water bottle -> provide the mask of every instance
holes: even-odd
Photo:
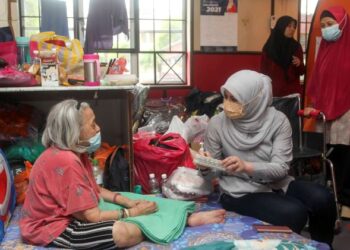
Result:
[[[134,193],[138,194],[142,194],[142,186],[140,185],[135,185],[134,188]]]
[[[164,186],[167,181],[167,174],[163,173],[161,176],[161,188],[163,195],[164,193]]]
[[[85,85],[88,86],[96,86],[100,85],[100,76],[99,59],[99,55],[97,54],[86,54],[83,56],[84,66],[84,75]]]
[[[97,184],[97,185],[102,186],[103,181],[102,178],[102,170],[101,172],[100,168],[98,164],[98,160],[97,159],[93,159],[92,161],[93,173],[95,180]]]
[[[18,48],[17,53],[18,60],[18,64],[22,65],[28,63],[26,64],[30,63],[29,43],[29,38],[27,37],[16,37],[16,43]]]
[[[160,192],[158,181],[156,180],[155,175],[154,173],[150,173],[149,176],[150,177],[149,181],[150,193],[153,194],[159,194]]]

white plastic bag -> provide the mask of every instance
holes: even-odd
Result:
[[[203,141],[203,137],[207,127],[209,119],[207,115],[204,115],[200,116],[190,116],[184,124],[178,116],[173,116],[173,117],[170,124],[168,129],[165,134],[168,133],[177,133],[181,135],[186,141],[188,143],[190,143],[194,141]]]
[[[192,200],[211,193],[211,184],[209,180],[205,180],[199,173],[198,170],[188,168],[184,167],[178,167],[171,175],[167,181],[163,186],[162,191],[165,196],[169,198],[180,200]]]

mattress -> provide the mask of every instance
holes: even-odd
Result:
[[[252,226],[253,224],[262,223],[262,222],[254,218],[237,214],[232,212],[228,212],[225,223],[221,224],[214,224],[195,227],[187,227],[180,238],[168,245],[163,245],[155,244],[146,240],[135,246],[129,249],[151,250],[172,249],[182,249],[191,246],[195,246],[218,241],[233,242],[237,247],[233,249],[306,249],[329,250],[328,245],[311,240],[295,233],[258,233]],[[19,249],[28,250],[59,249],[57,248],[52,248],[38,247],[25,244],[21,239],[19,228],[19,219],[21,206],[17,206],[9,225],[6,231],[4,239],[0,246],[0,249],[8,250]],[[196,210],[200,211],[212,210],[221,206],[214,201],[205,203],[200,203],[196,204]],[[272,248],[266,246],[277,246]]]

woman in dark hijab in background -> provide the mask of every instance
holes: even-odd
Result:
[[[283,96],[295,93],[303,94],[303,89],[300,83],[300,76],[305,73],[305,66],[303,62],[303,52],[300,43],[293,38],[297,25],[297,21],[293,18],[289,16],[281,16],[278,20],[268,39],[263,48],[261,63],[261,72],[264,74],[269,76],[272,80],[273,96]]]

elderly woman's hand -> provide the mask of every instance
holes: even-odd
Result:
[[[228,173],[243,172],[250,173],[251,171],[251,164],[247,163],[249,162],[244,161],[238,157],[236,156],[230,156],[222,160],[222,164],[225,168]]]
[[[132,200],[130,199],[126,201],[124,205],[126,208],[131,208],[136,206],[141,202],[143,201],[141,200]]]
[[[157,211],[158,211],[158,207],[156,203],[154,202],[143,200],[141,200],[137,205],[132,208],[128,209],[130,210],[130,216],[135,217],[133,216],[145,215],[153,213]]]

